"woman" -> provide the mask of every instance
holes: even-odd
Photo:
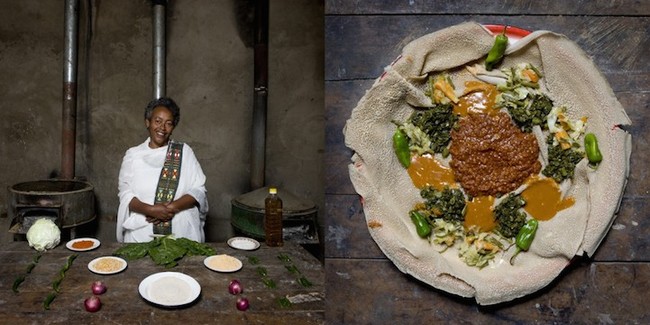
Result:
[[[145,124],[150,136],[141,144],[126,151],[119,174],[119,195],[120,203],[118,211],[116,233],[118,242],[148,242],[156,235],[172,234],[176,237],[184,237],[204,243],[205,237],[203,229],[208,208],[205,185],[206,178],[191,148],[186,144],[175,142],[169,138],[179,121],[180,113],[177,105],[172,99],[163,97],[149,103],[145,110]]]

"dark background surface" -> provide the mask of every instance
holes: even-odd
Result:
[[[381,324],[440,323],[580,323],[588,324],[649,323],[650,315],[645,301],[650,288],[650,223],[647,204],[649,184],[647,164],[650,160],[648,152],[648,99],[650,92],[650,68],[647,57],[650,50],[650,1],[644,1],[449,1],[341,1],[327,0],[325,6],[325,64],[326,158],[325,167],[326,221],[325,226],[326,318],[329,323]],[[541,291],[515,301],[493,306],[478,306],[473,299],[464,299],[445,293],[400,272],[385,256],[369,235],[361,203],[348,177],[348,165],[353,152],[345,146],[342,130],[354,107],[387,65],[401,53],[401,49],[411,41],[424,35],[466,21],[474,21],[485,24],[507,24],[530,30],[549,30],[563,34],[578,44],[594,61],[606,78],[632,121],[632,152],[629,178],[618,215],[611,229],[592,258],[578,258],[553,282]]]

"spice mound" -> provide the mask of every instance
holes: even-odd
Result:
[[[103,257],[105,258],[100,258],[92,264],[92,268],[96,271],[102,273],[108,273],[115,272],[123,268],[124,264],[122,260],[116,258],[110,257]]]
[[[215,271],[222,272],[233,272],[238,270],[242,268],[243,264],[240,260],[232,256],[225,254],[219,254],[221,255],[216,255],[206,258],[204,264],[209,268]]]
[[[523,132],[514,125],[510,117],[505,113],[499,113],[493,116],[485,114],[470,114],[459,122],[457,129],[451,132],[452,139],[450,149],[452,157],[450,165],[454,171],[456,179],[462,184],[464,190],[471,196],[499,195],[507,193],[518,188],[528,176],[539,173],[542,164],[538,161],[539,147],[536,139],[533,134]]]
[[[86,249],[90,248],[94,246],[94,242],[90,240],[80,240],[75,242],[71,245],[71,246],[76,249]]]

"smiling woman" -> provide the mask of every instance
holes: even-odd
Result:
[[[208,209],[205,185],[206,178],[199,163],[190,147],[186,144],[172,140],[170,136],[180,120],[180,109],[171,98],[160,98],[150,102],[144,111],[145,123],[149,136],[144,143],[127,150],[120,169],[119,182],[119,194],[120,202],[116,232],[117,240],[128,242],[149,242],[154,235],[173,234],[177,237],[185,237],[202,243],[205,239],[203,227]]]

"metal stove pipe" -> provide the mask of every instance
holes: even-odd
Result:
[[[166,90],[166,55],[165,17],[167,1],[165,0],[153,0],[153,70],[153,94],[155,99],[165,96]]]
[[[268,88],[268,36],[269,14],[269,0],[257,0],[255,3],[255,23],[254,46],[254,97],[252,135],[251,172],[251,176],[250,185],[253,190],[263,187],[265,182],[265,159],[266,137],[267,106]]]
[[[76,105],[77,91],[77,58],[79,9],[79,4],[78,0],[65,0],[65,7],[64,56],[63,97],[62,140],[62,155],[61,178],[66,179],[73,179],[75,175],[75,155],[76,133],[76,113],[77,109]]]

